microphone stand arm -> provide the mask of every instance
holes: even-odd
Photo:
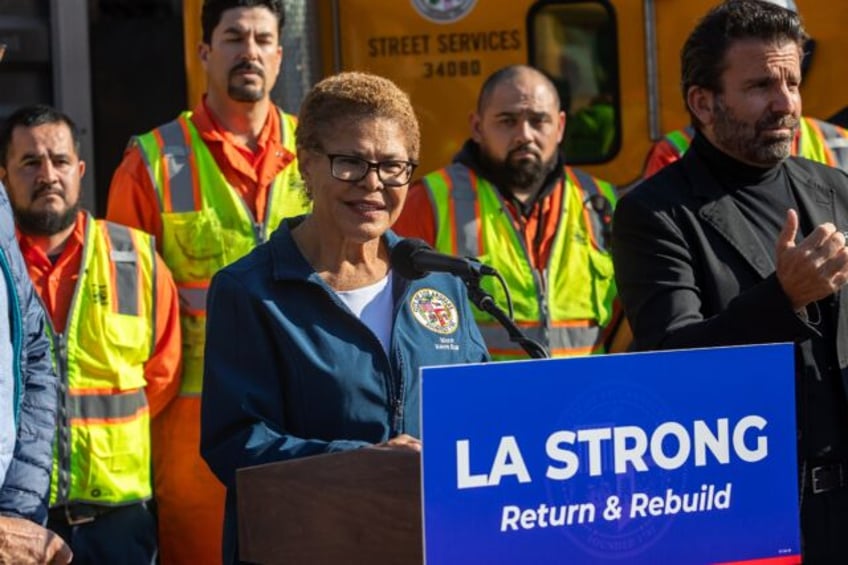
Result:
[[[507,331],[512,342],[518,344],[526,351],[530,358],[539,359],[550,358],[549,354],[543,345],[526,336],[510,317],[495,302],[492,296],[480,287],[480,275],[469,275],[462,278],[468,290],[469,298],[479,309],[492,315]]]

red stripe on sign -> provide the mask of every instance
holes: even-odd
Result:
[[[800,554],[796,555],[784,556],[779,557],[729,562],[717,563],[713,565],[799,565],[802,563]]]

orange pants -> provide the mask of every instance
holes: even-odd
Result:
[[[158,507],[160,560],[161,565],[219,565],[222,560],[222,537],[225,494],[225,488],[212,473],[200,455],[200,397],[176,397],[152,422],[152,441],[155,495]]]

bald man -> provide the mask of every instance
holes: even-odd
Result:
[[[475,257],[499,270],[507,282],[515,308],[515,320],[530,338],[547,347],[553,356],[583,355],[621,349],[624,333],[616,331],[620,318],[609,248],[609,225],[616,199],[614,186],[566,165],[559,148],[567,124],[556,89],[549,79],[532,67],[517,65],[499,69],[484,81],[475,110],[470,117],[471,136],[449,166],[428,174],[411,188],[403,213],[393,229],[403,236],[422,238],[443,253]],[[474,312],[493,359],[521,359],[527,355],[489,314]],[[488,277],[482,284],[502,308],[506,303],[504,294],[497,282]]]

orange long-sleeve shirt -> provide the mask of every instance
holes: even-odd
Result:
[[[652,176],[662,169],[680,158],[680,154],[677,149],[667,140],[663,139],[654,144],[647,155],[642,178],[646,179]]]
[[[159,543],[162,563],[220,563],[225,490],[200,457],[200,397],[180,395],[152,425],[153,445],[153,462],[159,512]],[[225,178],[253,213],[256,221],[263,222],[266,203],[270,187],[277,175],[295,160],[295,154],[285,148],[278,109],[272,105],[258,140],[257,151],[252,151],[239,143],[234,136],[217,125],[205,103],[201,101],[194,110],[191,120]],[[162,224],[159,200],[139,148],[129,148],[111,181],[106,216],[109,220],[141,229],[162,240]]]
[[[151,417],[155,417],[178,392],[181,348],[178,302],[176,288],[169,271],[157,253],[155,288],[157,293],[155,319],[155,345],[153,353],[145,365],[144,372],[147,384],[145,390],[148,401]],[[87,219],[85,213],[79,212],[74,228],[61,253],[53,263],[38,244],[38,238],[18,233],[18,240],[31,279],[51,319],[55,331],[64,332],[71,303],[78,281]]]
[[[256,152],[237,142],[233,134],[219,127],[203,100],[193,111],[191,120],[209,149],[223,175],[239,194],[259,222],[263,221],[269,188],[276,176],[295,159],[295,155],[283,146],[282,132],[278,109],[272,105],[258,139]],[[111,221],[141,229],[161,239],[162,231],[161,212],[156,191],[149,176],[139,147],[131,147],[126,152],[123,160],[113,176],[110,186],[106,217]]]

